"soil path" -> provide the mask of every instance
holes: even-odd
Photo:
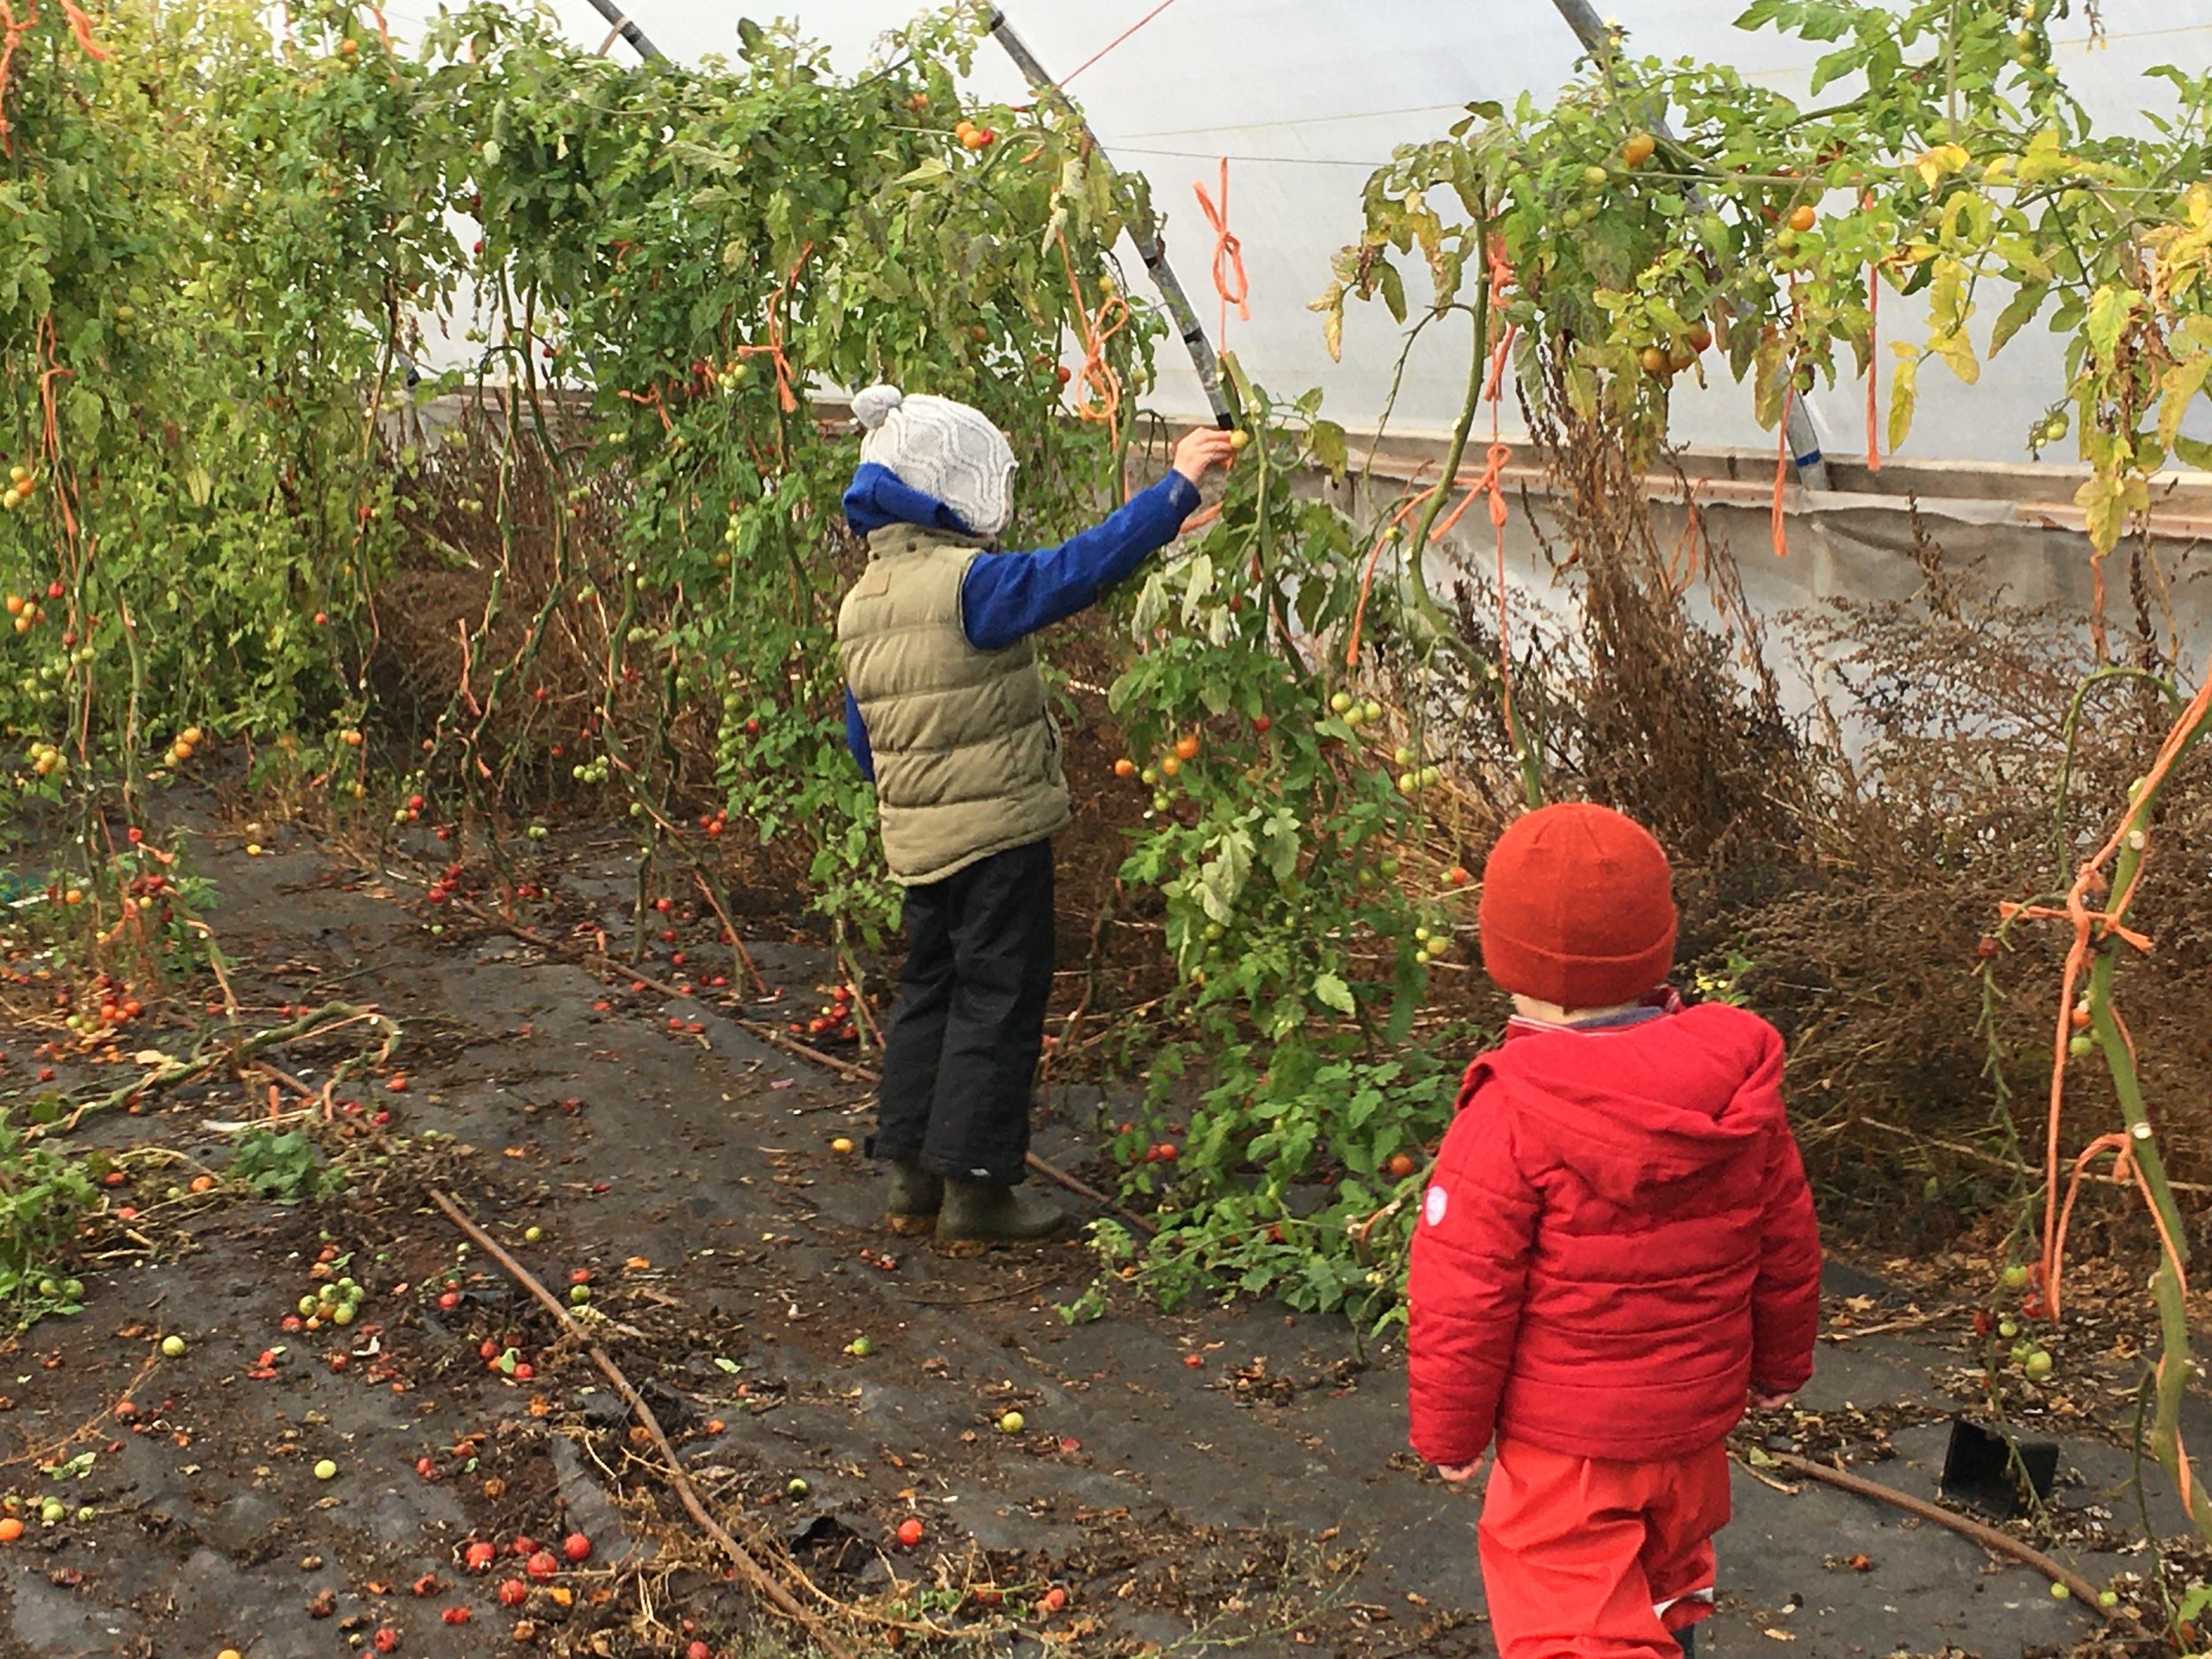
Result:
[[[225,898],[214,920],[256,1023],[333,995],[378,1005],[403,1024],[406,1092],[353,1090],[408,1145],[380,1168],[364,1138],[350,1194],[297,1207],[231,1197],[162,1203],[173,1171],[134,1174],[153,1249],[87,1272],[87,1312],[35,1326],[0,1369],[0,1488],[94,1508],[0,1551],[0,1654],[287,1658],[350,1652],[389,1627],[409,1656],[505,1653],[518,1617],[549,1652],[680,1653],[695,1635],[718,1644],[752,1617],[633,1445],[618,1402],[495,1273],[483,1273],[420,1194],[434,1179],[556,1288],[587,1270],[603,1341],[660,1410],[700,1488],[847,1601],[909,1584],[910,1608],[1039,1652],[1038,1640],[1376,1655],[1491,1653],[1473,1555],[1477,1502],[1421,1472],[1403,1447],[1402,1367],[1394,1348],[1363,1353],[1343,1324],[1260,1307],[1165,1316],[1122,1300],[1100,1322],[1068,1326],[1056,1311],[1091,1281],[1092,1258],[1074,1244],[949,1263],[880,1233],[872,1173],[829,1143],[864,1130],[865,1094],[752,1039],[705,1002],[667,1009],[499,934],[427,933],[403,879],[343,868],[304,841],[250,859],[232,834],[211,834],[194,852]],[[2091,1618],[1959,1539],[1821,1487],[1788,1494],[1741,1471],[1709,1653],[1820,1658],[1958,1650],[2001,1659],[2080,1640]],[[1770,1425],[1805,1448],[1891,1446],[1875,1477],[1931,1495],[1945,1437],[1942,1371],[1965,1363],[1962,1314],[1930,1328],[1828,1344],[1798,1419]],[[219,1169],[257,1099],[233,1082],[90,1127],[102,1145],[172,1148]],[[573,1530],[591,1537],[592,1559],[510,1610],[495,1596],[519,1562],[472,1576],[461,1563],[467,1540]],[[280,1332],[326,1245],[344,1253],[369,1297],[349,1332]],[[2089,1439],[2066,1445],[2067,1500],[2085,1527],[2118,1506],[2126,1457]],[[615,847],[574,849],[565,881],[619,922],[628,867]],[[1085,1163],[1088,1095],[1059,1098],[1039,1150],[1070,1165]],[[1885,1322],[1883,1287],[1839,1268],[1832,1309],[1860,1326]],[[763,970],[803,1002],[826,966],[801,950],[758,948]],[[479,1344],[515,1336],[531,1379],[488,1370]],[[0,1089],[24,1090],[25,1033],[7,1033]],[[2094,1583],[2139,1559],[2077,1555]],[[928,1528],[918,1550],[890,1542],[908,1515]],[[1073,1598],[1054,1617],[1033,1607],[1048,1585]],[[184,1358],[154,1357],[165,1332],[188,1337]],[[335,1054],[292,1060],[313,1085]],[[90,1452],[73,1480],[41,1470]],[[111,1067],[60,1079],[112,1087]]]

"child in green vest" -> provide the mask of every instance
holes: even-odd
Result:
[[[839,623],[849,739],[862,772],[876,785],[887,864],[904,889],[909,948],[888,1033],[872,1156],[890,1164],[889,1225],[905,1235],[934,1232],[940,1248],[954,1255],[1053,1234],[1066,1218],[1051,1202],[1017,1190],[1025,1175],[1030,1105],[1054,964],[1053,835],[1071,820],[1059,746],[1031,636],[1085,608],[1170,541],[1200,503],[1199,481],[1233,454],[1230,433],[1202,428],[1179,444],[1171,473],[1094,527],[1052,550],[1005,554],[989,546],[1010,520],[1015,460],[1006,437],[979,411],[957,402],[873,386],[856,396],[853,411],[865,431],[861,465],[843,501],[849,524],[869,541],[870,565],[842,603]]]

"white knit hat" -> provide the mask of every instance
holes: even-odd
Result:
[[[979,537],[993,537],[1004,528],[1011,515],[1011,480],[1017,464],[1008,439],[987,417],[970,405],[929,395],[904,396],[897,388],[880,383],[860,391],[853,399],[852,411],[866,432],[861,449],[862,460],[887,466],[904,484],[948,505]]]

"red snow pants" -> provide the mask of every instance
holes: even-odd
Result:
[[[1501,1441],[1484,1500],[1479,1532],[1482,1572],[1493,1632],[1501,1659],[1680,1659],[1673,1635],[1711,1615],[1717,1564],[1711,1539],[1731,1518],[1730,1473],[1724,1442],[1675,1458],[1635,1463],[1573,1456],[1514,1441]]]

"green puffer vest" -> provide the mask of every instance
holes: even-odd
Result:
[[[868,731],[876,773],[880,828],[890,873],[907,887],[936,883],[987,856],[1039,841],[1066,826],[1071,818],[1058,739],[1031,641],[991,652],[972,647],[963,630],[960,589],[979,544],[944,533],[896,524],[870,534],[870,565],[842,602],[838,629],[842,669]]]

